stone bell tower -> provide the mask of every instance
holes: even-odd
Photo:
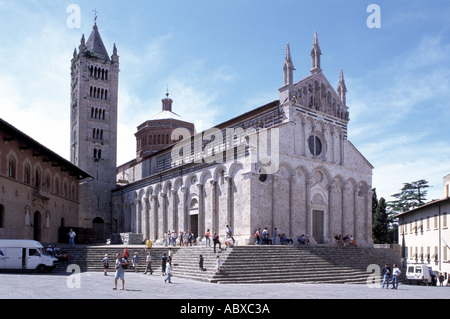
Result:
[[[98,242],[105,241],[111,233],[115,231],[115,223],[112,219],[111,206],[111,190],[116,187],[117,149],[118,86],[119,68],[119,57],[114,43],[113,54],[110,58],[101,37],[96,22],[86,43],[84,35],[83,34],[78,51],[75,49],[71,65],[71,103],[70,107],[71,115],[71,162],[89,173],[94,179],[80,185],[79,197],[80,207],[80,217],[79,226],[85,228],[92,228],[96,230]]]

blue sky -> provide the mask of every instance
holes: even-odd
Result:
[[[135,132],[137,126],[158,112],[167,87],[174,102],[174,111],[189,121],[195,122],[198,132],[278,98],[278,88],[282,86],[286,42],[290,43],[295,68],[294,82],[309,75],[313,32],[317,30],[322,54],[322,70],[330,82],[337,85],[340,67],[344,72],[350,116],[348,138],[374,166],[373,184],[379,197],[390,198],[404,183],[426,178],[432,186],[427,199],[443,198],[442,177],[450,173],[450,144],[448,136],[450,113],[450,4],[449,0],[367,1],[361,0],[319,1],[280,0],[276,1],[256,0],[204,0],[64,1],[0,0],[0,116],[65,158],[69,158],[70,64],[74,48],[79,46],[81,35],[89,36],[94,22],[94,8],[98,11],[98,26],[109,55],[116,42],[120,61],[118,165],[127,162],[135,156]],[[371,13],[366,8],[373,3],[380,7],[381,28],[369,28],[366,22]],[[66,12],[71,3],[80,7],[80,27],[71,28],[67,21],[72,12]]]

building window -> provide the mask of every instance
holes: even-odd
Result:
[[[41,185],[41,175],[40,168],[36,168],[35,173],[35,186],[39,188]]]
[[[442,224],[443,228],[447,228],[448,227],[447,224],[447,213],[443,213],[442,220]]]
[[[26,184],[30,184],[31,182],[31,169],[29,164],[25,164],[24,171],[24,183]]]
[[[15,179],[16,177],[16,162],[15,158],[11,156],[9,159],[8,164],[8,176],[11,178]]]
[[[320,139],[316,136],[310,136],[308,140],[308,144],[310,152],[315,156],[317,156],[321,154],[322,150],[322,143]]]
[[[55,185],[54,190],[56,195],[59,195],[59,185],[60,187],[59,183],[60,185],[59,179],[57,176],[55,179]]]
[[[99,148],[95,148],[94,151],[94,159],[98,160],[102,158],[102,150]]]
[[[47,174],[45,174],[44,187],[46,190],[50,190],[51,182],[50,183],[51,178],[50,180],[50,176],[47,172]]]
[[[63,190],[63,195],[66,199],[68,196],[68,185],[66,181],[64,181]]]

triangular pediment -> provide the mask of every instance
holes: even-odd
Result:
[[[339,95],[321,71],[310,75],[307,77],[293,84],[293,86],[290,91],[290,101],[306,109],[313,109],[344,120],[348,120],[348,107],[343,103],[341,98]]]

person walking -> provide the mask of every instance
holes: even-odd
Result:
[[[124,257],[127,262],[128,262],[129,253],[128,251],[128,247],[125,247],[123,251],[123,259]]]
[[[202,255],[200,255],[199,258],[199,269],[202,271],[204,271],[204,266],[203,268],[204,260]]]
[[[133,266],[135,270],[135,272],[138,272],[138,268],[139,258],[138,252],[135,252],[134,256],[132,258]]]
[[[150,252],[147,252],[146,263],[146,269],[144,273],[145,275],[148,272],[150,272],[150,276],[153,272],[151,266],[151,256]]]
[[[109,263],[108,254],[105,254],[105,255],[102,261],[104,266],[104,275],[107,276],[108,269],[109,267]]]
[[[115,279],[115,285],[113,289],[113,290],[117,290],[117,284],[119,279],[123,280],[122,281],[122,286],[121,290],[124,290],[125,284],[125,270],[124,265],[125,267],[128,263],[125,258],[120,257],[120,255],[118,252],[116,255],[115,270],[116,268]]]
[[[168,280],[169,283],[173,283],[171,281],[172,269],[171,260],[172,259],[168,258],[166,264],[165,269],[166,267],[167,275],[167,276],[164,281],[165,281],[165,284]]]
[[[205,247],[211,246],[210,235],[210,229],[207,229],[207,231],[205,235]]]
[[[168,258],[167,257],[165,253],[161,259],[161,264],[162,276],[166,275],[166,266]]]
[[[397,289],[398,287],[399,279],[398,277],[400,276],[401,272],[399,268],[398,268],[396,264],[393,265],[392,276],[392,288],[390,289]]]
[[[222,250],[219,235],[218,237],[217,233],[214,233],[213,239],[214,249],[214,253],[216,253],[216,246],[218,243],[220,251]]]
[[[74,247],[75,246],[74,242],[76,235],[76,233],[72,230],[74,229],[70,229],[69,234],[69,241],[70,247]]]
[[[261,236],[260,229],[259,227],[256,231],[254,237],[255,235],[255,243],[256,245],[260,245],[261,243]]]
[[[383,278],[382,285],[382,290],[386,284],[386,288],[389,288],[389,282],[391,271],[391,269],[388,264],[384,264],[386,265],[382,268],[382,274]]]
[[[150,253],[150,249],[152,248],[152,242],[148,236],[145,242],[145,247],[148,253],[149,251]]]

